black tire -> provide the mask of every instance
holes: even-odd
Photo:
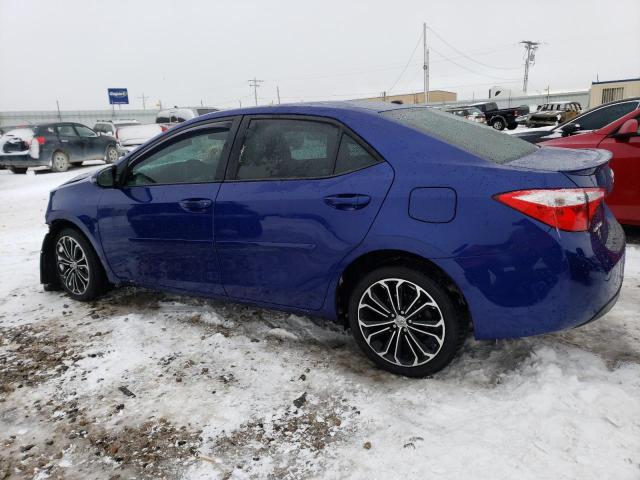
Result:
[[[107,164],[111,164],[118,160],[119,156],[118,152],[115,146],[113,145],[109,145],[106,150],[105,153],[105,161]]]
[[[392,373],[412,377],[421,378],[434,374],[448,365],[454,358],[465,338],[467,323],[443,288],[423,273],[406,267],[399,266],[380,268],[368,274],[355,286],[350,296],[348,317],[353,336],[359,346],[367,356],[381,368]],[[381,282],[389,281],[391,285],[399,279],[403,281],[398,290],[401,298],[400,305],[391,305],[389,296],[383,299],[375,293],[385,292]],[[433,300],[437,306],[426,305],[417,311],[411,302],[412,295],[416,299]],[[361,328],[360,316],[363,324],[379,321],[392,322],[388,331],[381,331],[387,325]],[[383,354],[398,337],[401,342],[395,342],[395,361],[389,358],[391,351],[385,357],[376,351],[377,347]],[[387,309],[388,315],[365,294],[369,290]],[[370,304],[376,307],[382,316],[363,305]],[[442,323],[442,327],[424,325],[433,322]],[[436,337],[441,337],[441,341],[425,334],[430,331]],[[395,316],[395,311],[404,313],[406,318],[400,315]],[[421,354],[425,352],[434,355],[430,357]],[[406,313],[401,309],[409,304]],[[418,363],[418,356],[425,357]],[[416,350],[419,344],[423,350]],[[407,365],[412,358],[413,364]],[[366,333],[371,344],[365,338]]]
[[[490,124],[492,128],[493,128],[500,131],[504,130],[505,126],[505,121],[501,118],[497,118],[493,120],[492,120]]]
[[[27,170],[27,168],[21,167],[9,167],[9,169],[12,173],[17,174],[26,174]]]
[[[512,130],[516,129],[518,126],[517,122],[516,124],[509,124],[507,127],[507,129]]]
[[[56,150],[52,155],[51,164],[51,170],[55,172],[63,172],[67,171],[70,165],[69,156],[66,152],[60,150]]]
[[[56,235],[53,245],[52,257],[60,285],[72,299],[83,301],[89,301],[95,299],[105,291],[108,284],[103,267],[92,246],[83,234],[72,228],[65,228]],[[71,264],[77,273],[69,272]],[[84,262],[78,252],[78,247],[84,257]],[[76,262],[68,262],[71,257]]]

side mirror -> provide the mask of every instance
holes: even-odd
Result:
[[[639,123],[637,119],[629,119],[623,123],[623,124],[613,136],[618,139],[627,140],[632,136],[637,135],[639,130]]]
[[[99,172],[96,178],[96,182],[98,186],[105,188],[113,188],[116,183],[115,179],[116,175],[116,165],[110,165],[110,166]]]
[[[561,127],[562,135],[564,136],[568,136],[573,134],[581,129],[581,128],[580,124],[576,123],[570,123]]]

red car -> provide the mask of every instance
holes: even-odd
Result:
[[[609,150],[613,155],[610,164],[615,175],[614,191],[607,197],[606,202],[620,223],[630,225],[640,226],[640,131],[639,127],[640,115],[640,107],[603,128],[586,133],[559,138],[540,143],[539,145],[572,148],[597,148]]]

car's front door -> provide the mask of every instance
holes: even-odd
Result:
[[[81,161],[85,159],[84,154],[83,140],[80,138],[72,124],[61,124],[57,126],[57,129],[58,138],[62,148],[67,154],[71,162]]]
[[[96,132],[83,125],[76,124],[75,128],[81,140],[85,159],[103,159],[105,154],[106,148],[104,140],[99,137]]]
[[[105,254],[111,268],[120,279],[142,285],[164,287],[209,295],[223,294],[213,236],[214,204],[223,176],[237,121],[226,120],[209,123],[178,132],[146,149],[131,159],[121,186],[105,190],[99,204],[99,232]]]
[[[227,294],[233,298],[308,309],[320,309],[325,298],[330,273],[341,260],[362,241],[376,216],[393,179],[393,169],[358,138],[339,124],[310,117],[257,116],[244,118],[227,172],[227,177],[218,194],[215,212],[215,241],[221,264],[222,281]]]
[[[607,203],[618,220],[622,223],[640,225],[640,129],[635,135],[625,138],[618,138],[614,135],[606,137],[597,147],[611,151],[613,155],[610,165],[615,175],[613,191],[607,199]],[[640,115],[636,119],[640,121]]]

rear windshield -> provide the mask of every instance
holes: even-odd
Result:
[[[450,144],[486,160],[499,164],[503,164],[536,151],[538,147],[525,141],[482,125],[464,119],[457,116],[422,107],[397,109],[381,112],[384,116],[405,125]]]

